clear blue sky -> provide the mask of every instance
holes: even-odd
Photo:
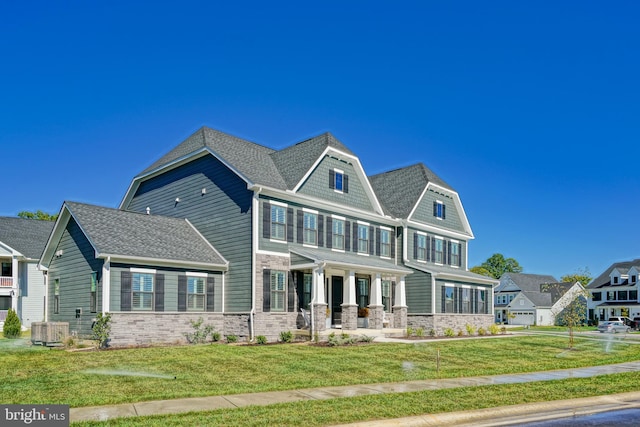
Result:
[[[329,130],[360,157],[368,175],[422,161],[459,192],[476,238],[471,244],[469,262],[475,266],[497,251],[518,260],[526,272],[561,276],[587,266],[595,277],[612,262],[640,257],[636,236],[640,206],[640,24],[640,4],[632,1],[523,1],[461,2],[457,1],[187,2],[4,1],[0,6],[0,156],[3,194],[0,215],[15,216],[20,210],[58,211],[64,199],[117,207],[132,177],[203,125],[278,149]]]

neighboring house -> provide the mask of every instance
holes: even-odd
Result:
[[[598,321],[607,320],[611,317],[625,316],[631,318],[640,317],[640,301],[638,298],[638,281],[640,278],[640,259],[614,263],[601,274],[590,282],[586,288],[589,293],[588,306],[588,318]]]
[[[473,236],[458,194],[422,164],[368,177],[356,155],[328,133],[277,151],[204,127],[135,177],[118,210],[65,202],[41,261],[48,269],[49,321],[70,321],[70,329],[87,334],[96,312],[110,312],[113,317],[112,338],[114,345],[183,340],[190,321],[202,318],[223,334],[248,339],[261,335],[276,340],[280,333],[308,323],[313,334],[333,327],[355,332],[361,315],[368,309],[368,328],[420,326],[441,331],[446,327],[463,328],[466,323],[487,327],[493,322],[493,288],[498,281],[467,272],[467,247]]]
[[[495,290],[495,299],[494,303],[495,317],[495,323],[509,322],[507,314],[509,305],[522,291],[539,292],[541,284],[556,283],[559,281],[552,276],[548,275],[517,273],[506,273],[501,276],[499,284]]]
[[[506,307],[506,311],[510,314],[509,324],[516,325],[526,325],[549,326],[555,325],[558,317],[567,306],[577,298],[584,296],[584,289],[579,282],[566,282],[564,283],[549,283],[539,284],[536,290],[528,289],[520,291]]]
[[[24,328],[29,328],[32,322],[38,322],[44,320],[45,294],[45,279],[42,271],[38,270],[37,266],[41,254],[53,227],[54,222],[8,217],[0,217],[0,325],[4,322],[8,309],[12,308],[18,315]]]

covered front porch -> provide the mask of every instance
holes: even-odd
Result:
[[[403,330],[407,323],[407,309],[404,278],[407,274],[411,274],[411,270],[396,265],[391,260],[334,251],[330,252],[310,249],[297,249],[291,251],[291,270],[296,280],[299,307],[305,320],[303,328],[308,328],[310,333],[322,335],[327,331],[334,331],[354,333],[359,330],[371,331],[394,328]]]

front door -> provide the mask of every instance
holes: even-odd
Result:
[[[332,276],[331,283],[331,300],[332,322],[333,325],[341,325],[342,306],[341,308],[343,297],[343,277],[337,276]]]

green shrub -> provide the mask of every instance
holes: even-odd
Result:
[[[111,330],[111,314],[109,313],[101,314],[103,313],[98,313],[95,321],[92,327],[93,338],[96,342],[97,349],[102,349],[108,347],[109,338]]]
[[[370,343],[374,341],[375,337],[372,336],[362,335],[359,337],[359,341],[361,342]]]
[[[424,337],[424,328],[420,327],[416,329],[415,333],[417,337]]]
[[[200,316],[197,321],[191,320],[190,319],[190,323],[193,329],[193,333],[185,333],[185,336],[188,342],[193,344],[197,344],[206,342],[207,338],[213,331],[213,326],[209,325],[203,325],[204,320]]]
[[[466,326],[465,327],[468,335],[471,336],[475,334],[476,330],[475,326],[474,326],[470,324],[466,324]]]
[[[451,328],[446,328],[444,331],[444,335],[447,337],[454,337],[455,335],[455,333],[453,329]]]
[[[8,311],[4,324],[3,329],[3,334],[5,338],[12,339],[19,338],[21,334],[21,323],[19,318],[14,310],[10,308]]]
[[[221,336],[220,332],[216,331],[215,331],[211,333],[212,339],[212,341],[215,342],[219,342],[221,338]]]
[[[414,335],[415,331],[415,329],[411,327],[407,327],[406,332],[406,336],[410,337]]]
[[[478,330],[478,335],[482,336],[486,335],[487,331],[486,332],[485,328],[481,327]]]
[[[499,332],[499,327],[498,325],[494,323],[495,324],[491,324],[489,328],[489,332],[493,335],[497,335]]]
[[[436,330],[433,328],[432,327],[429,331],[429,336],[431,337],[435,337],[436,335]]]
[[[291,343],[293,340],[293,335],[291,331],[284,331],[280,332],[280,341],[284,343]]]
[[[236,343],[238,341],[238,337],[235,335],[227,335],[226,339],[227,341],[227,343]]]
[[[461,337],[464,336],[464,333],[460,328],[457,333],[457,336]]]
[[[260,345],[263,345],[267,343],[267,338],[263,335],[258,335],[260,336],[256,336],[256,343]]]

